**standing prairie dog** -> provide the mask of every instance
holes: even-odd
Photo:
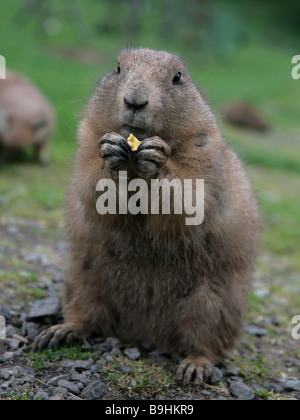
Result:
[[[259,243],[259,219],[257,207],[249,182],[239,159],[222,138],[212,112],[191,80],[183,63],[178,57],[166,52],[139,49],[125,51],[120,54],[118,67],[106,75],[100,83],[85,111],[79,132],[80,140],[75,169],[68,196],[67,215],[68,234],[70,243],[70,261],[65,288],[64,309],[66,322],[42,333],[35,344],[36,349],[48,345],[55,348],[62,341],[68,342],[76,336],[87,337],[91,335],[116,336],[124,340],[151,344],[159,350],[177,353],[183,357],[177,372],[177,380],[185,385],[193,381],[198,385],[209,375],[211,367],[233,347],[241,332],[247,292],[250,282],[252,267]],[[200,226],[186,226],[184,215],[173,214],[167,215],[120,214],[100,216],[96,210],[97,193],[96,186],[100,179],[111,179],[118,183],[120,170],[127,172],[130,179],[140,178],[149,182],[153,179],[205,179],[205,221]],[[132,132],[142,143],[136,152],[132,151],[126,140]]]
[[[48,162],[48,146],[55,129],[55,116],[53,108],[43,94],[28,80],[12,72],[8,72],[6,79],[0,81],[0,159],[3,161],[16,150],[21,149],[29,145],[33,146],[35,150],[36,156],[40,163],[44,165]]]

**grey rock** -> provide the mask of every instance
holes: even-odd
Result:
[[[9,339],[7,338],[12,338],[16,333],[16,331],[14,327],[10,325],[9,324],[6,328],[6,338]]]
[[[91,374],[95,375],[103,370],[103,366],[106,364],[106,360],[103,358],[99,360],[98,360],[95,364],[91,366],[89,370],[90,370]]]
[[[37,300],[34,302],[29,314],[28,319],[43,318],[41,317],[53,316],[58,314],[60,310],[60,300],[56,297],[52,296],[54,297],[44,298],[46,299]]]
[[[76,362],[72,361],[74,360],[67,359],[65,359],[63,360],[59,362],[58,361],[58,365],[62,368],[65,368],[70,369],[74,368],[74,366]]]
[[[231,376],[231,377],[227,379],[227,381],[229,385],[233,382],[243,382],[243,378],[238,376]]]
[[[300,392],[300,380],[296,379],[292,380],[287,381],[284,387],[284,390],[288,392]]]
[[[35,378],[28,376],[25,375],[25,376],[20,379],[19,382],[19,383],[23,385],[23,384],[27,383],[31,383],[35,382]]]
[[[110,355],[113,356],[120,356],[122,353],[120,349],[116,347],[115,347],[111,350]]]
[[[120,344],[120,343],[119,339],[112,337],[108,337],[104,342],[97,345],[97,351],[101,354],[108,352],[110,352],[115,348],[119,348]]]
[[[50,266],[53,264],[51,260],[46,255],[41,253],[38,251],[33,251],[32,253],[24,255],[24,261],[28,263],[41,265],[45,267]]]
[[[132,372],[132,370],[130,366],[126,366],[126,365],[121,364],[119,365],[119,369],[122,373],[126,373],[128,374]]]
[[[51,386],[56,387],[58,386],[58,382],[62,380],[66,380],[68,379],[68,375],[60,375],[55,377],[54,377],[49,380],[48,380],[47,384]]]
[[[13,359],[14,355],[14,353],[12,352],[5,352],[2,356],[3,360],[6,361]]]
[[[34,323],[30,323],[29,321],[26,326],[26,331],[28,339],[30,342],[34,342],[39,333],[39,329],[37,325]]]
[[[208,397],[211,397],[212,395],[212,393],[208,391],[204,390],[202,392],[201,390],[201,395]]]
[[[265,325],[268,326],[272,325],[275,326],[280,326],[280,322],[279,318],[275,315],[273,316],[264,318],[261,322]]]
[[[50,397],[49,400],[53,400],[56,401],[54,400],[60,401],[65,400],[65,398],[64,394],[57,394],[57,395]]]
[[[281,384],[271,383],[267,384],[263,384],[263,388],[270,392],[271,392],[279,394],[283,392],[284,388]]]
[[[226,373],[227,376],[238,376],[239,374],[240,370],[237,366],[234,366],[227,368]]]
[[[223,377],[223,372],[222,374],[221,370],[216,367],[213,367],[211,376],[209,378],[209,383],[213,385],[219,383]]]
[[[57,387],[52,390],[53,396],[53,397],[58,396],[63,397],[63,399],[67,399],[66,398],[68,394],[67,390],[64,388],[61,387]]]
[[[74,362],[72,368],[73,369],[77,371],[79,373],[81,373],[85,371],[89,370],[89,369],[94,363],[95,362],[91,359],[87,359],[89,360],[79,360]]]
[[[59,380],[58,383],[58,387],[63,388],[64,388],[68,391],[75,394],[79,394],[80,390],[79,386],[76,384],[72,382],[65,380]]]
[[[114,348],[118,348],[120,345],[120,340],[117,338],[113,337],[109,337],[105,340],[105,344],[110,348],[110,350]]]
[[[6,381],[9,379],[12,373],[9,369],[4,369],[6,368],[0,370],[0,377]]]
[[[107,353],[103,355],[103,358],[109,363],[113,362],[115,360],[114,357],[115,356],[113,356],[109,353]]]
[[[49,395],[44,391],[43,390],[39,390],[34,396],[33,399],[36,400],[47,400],[49,399]]]
[[[8,341],[6,342],[10,345],[9,346],[12,350],[16,350],[20,347],[21,343],[21,341],[16,339],[10,338],[6,340]]]
[[[241,382],[232,382],[230,386],[230,391],[232,395],[236,398],[240,400],[253,400],[255,395],[254,396],[254,391],[248,386],[245,384]]]
[[[68,395],[67,400],[68,401],[81,401],[81,398],[78,397],[74,395]]]
[[[125,349],[124,353],[129,359],[135,361],[133,360],[138,360],[141,355],[140,351],[136,348],[127,348],[129,349]]]
[[[107,387],[102,381],[98,380],[99,381],[94,381],[89,384],[81,393],[81,397],[88,400],[96,400],[101,398],[105,395],[107,391]]]
[[[250,335],[260,337],[267,336],[268,334],[267,330],[264,328],[252,325],[247,325],[244,330],[246,330],[244,331]]]
[[[84,385],[87,385],[90,380],[86,375],[85,373],[81,374],[75,371],[74,370],[71,374],[71,379],[72,381],[76,381],[80,382]]]

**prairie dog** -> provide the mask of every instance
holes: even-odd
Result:
[[[65,323],[49,329],[38,338],[35,349],[48,345],[55,348],[62,341],[70,341],[75,335],[85,337],[95,334],[101,336],[116,336],[124,340],[148,343],[160,350],[177,353],[183,357],[177,372],[177,380],[185,385],[193,381],[199,385],[209,374],[211,367],[233,347],[241,332],[243,316],[253,263],[259,243],[259,216],[252,190],[240,160],[221,137],[214,115],[191,80],[181,59],[167,52],[138,49],[124,51],[119,55],[119,65],[102,79],[86,109],[79,130],[79,148],[68,196],[67,213],[68,234],[70,243],[70,261],[65,288]],[[184,216],[172,213],[168,215],[121,214],[100,216],[96,210],[97,193],[96,186],[100,179],[111,179],[118,183],[120,170],[127,172],[130,179],[139,178],[148,182],[153,179],[205,179],[205,221],[200,226],[186,226]],[[126,140],[131,133],[143,142],[133,153]]]
[[[0,159],[4,161],[8,155],[12,154],[15,150],[24,148],[29,145],[33,146],[35,150],[36,156],[40,163],[44,165],[48,162],[48,146],[55,129],[55,114],[52,106],[42,93],[30,81],[19,75],[11,71],[7,73],[7,78],[0,81]]]

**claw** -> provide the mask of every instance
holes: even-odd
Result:
[[[185,387],[189,385],[190,383],[194,382],[194,385],[198,386],[202,384],[204,380],[206,380],[211,376],[213,367],[209,360],[202,356],[190,356],[183,360],[182,361],[179,366],[176,374],[176,378],[177,382],[181,383]]]
[[[38,336],[33,345],[32,351],[34,352],[39,351],[45,348],[51,349],[56,351],[62,343],[70,344],[71,342],[75,341],[79,338],[70,325],[66,324],[59,325],[53,326],[48,329],[44,331]]]

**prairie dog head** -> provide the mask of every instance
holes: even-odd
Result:
[[[135,50],[125,50],[120,54],[116,68],[105,76],[96,91],[93,101],[96,111],[101,117],[104,130],[117,132],[126,138],[131,132],[140,140],[157,135],[166,141],[176,141],[190,137],[197,136],[201,131],[215,128],[215,119],[188,74],[186,67],[179,57],[163,51],[155,51],[147,49],[139,49]]]

